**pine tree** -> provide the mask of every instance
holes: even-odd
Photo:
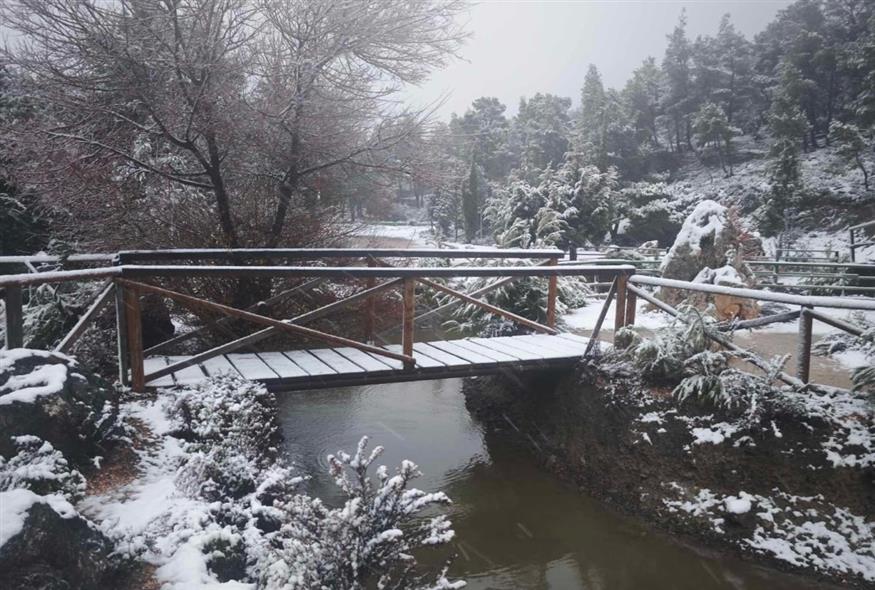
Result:
[[[528,180],[534,180],[540,172],[550,167],[559,167],[564,161],[565,155],[569,148],[571,99],[548,94],[537,93],[529,99],[521,99],[518,114],[514,121],[514,130],[521,149],[520,164]]]
[[[461,201],[465,235],[466,242],[471,243],[482,231],[482,208],[487,196],[487,186],[483,170],[476,162],[472,161],[468,174],[461,191]]]
[[[663,82],[662,74],[653,57],[648,57],[633,73],[623,90],[623,100],[630,114],[630,118],[635,128],[640,141],[650,143],[652,147],[657,149],[661,148],[657,122],[660,115],[661,90]]]
[[[663,61],[663,68],[667,82],[667,93],[664,97],[664,107],[670,119],[674,137],[674,147],[676,151],[682,152],[684,143],[692,150],[691,135],[691,127],[689,117],[692,110],[691,105],[691,73],[690,69],[691,51],[690,45],[686,35],[686,12],[684,8],[681,13],[678,24],[668,39],[668,44]]]
[[[801,177],[799,157],[800,153],[800,142],[808,130],[806,119],[798,106],[796,98],[796,90],[798,86],[799,72],[789,65],[785,70],[781,86],[778,90],[769,113],[769,122],[772,135],[772,143],[770,148],[771,168],[771,188],[765,204],[763,223],[764,231],[774,234],[791,229],[795,213],[803,187]]]
[[[605,141],[605,123],[606,96],[601,77],[596,67],[591,63],[586,75],[581,93],[581,100],[580,115],[577,122],[576,150],[582,154],[585,162],[604,165],[606,156]]]
[[[830,141],[836,145],[838,154],[850,164],[855,164],[862,172],[864,179],[864,184],[865,190],[869,191],[869,176],[868,171],[862,158],[862,154],[866,151],[869,144],[860,129],[854,124],[843,123],[838,121],[833,121],[830,127]]]
[[[727,176],[733,176],[733,147],[732,138],[737,134],[737,130],[730,125],[726,114],[721,107],[710,101],[701,107],[694,118],[694,128],[698,146],[703,150],[710,148],[716,153],[722,169]]]

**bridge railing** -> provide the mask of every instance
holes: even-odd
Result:
[[[580,276],[605,278],[618,285],[636,270],[631,265],[559,265],[561,250],[505,250],[483,249],[446,250],[346,249],[296,249],[260,250],[189,250],[120,252],[113,260],[115,265],[100,268],[0,276],[6,315],[6,347],[23,347],[22,288],[29,285],[100,280],[107,282],[82,317],[54,349],[66,353],[102,309],[114,298],[118,338],[119,379],[139,391],[146,383],[229,352],[252,345],[276,334],[285,333],[354,348],[394,360],[407,368],[414,367],[415,322],[460,303],[467,303],[541,333],[555,334],[557,281],[560,276]],[[241,320],[260,325],[262,329],[147,373],[144,360],[147,354],[155,354],[194,336],[189,334],[178,336],[144,350],[140,298],[147,292],[167,298],[188,309],[222,314],[216,323]],[[282,279],[299,278],[303,282],[247,309],[240,309],[151,283],[172,278],[237,279],[243,278]],[[276,319],[263,314],[264,306],[323,282],[349,279],[366,281],[362,291],[293,318]],[[490,304],[480,298],[501,285],[524,277],[540,277],[548,279],[546,320],[544,324]],[[392,289],[400,289],[402,305],[401,347],[397,352],[373,345],[375,296]],[[363,342],[309,328],[305,324],[357,303],[365,303],[366,336]],[[385,259],[502,259],[535,261],[532,266],[394,266]],[[428,288],[452,296],[453,300],[416,317],[416,289]],[[469,294],[434,280],[461,277],[494,277],[498,280]],[[281,266],[267,263],[298,260],[324,261],[331,259],[347,261],[357,259],[362,266]],[[614,287],[613,291],[626,293],[624,288]],[[191,264],[194,260],[214,264]]]

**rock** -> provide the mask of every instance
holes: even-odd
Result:
[[[688,303],[700,309],[706,309],[709,304],[713,304],[716,317],[720,320],[744,320],[759,317],[761,309],[755,300],[735,296],[727,294],[712,294],[697,292],[691,292],[687,298]],[[743,263],[735,260],[734,250],[730,250],[727,256],[727,265],[716,269],[708,267],[702,268],[692,282],[739,288],[748,288],[753,286],[753,275]],[[733,261],[740,266],[740,270],[732,265]]]
[[[114,544],[79,515],[59,514],[50,504],[38,502],[32,505],[28,511],[21,530],[0,547],[0,588],[25,590],[98,589],[115,587],[113,581],[120,571],[120,561],[111,556]]]
[[[99,453],[98,444],[115,427],[117,415],[116,395],[114,390],[104,381],[64,355],[27,349],[0,350],[0,454],[10,458],[16,451],[12,436],[33,435],[49,442],[77,468],[82,468],[91,464],[91,458]]]
[[[663,278],[737,287],[751,287],[755,277],[743,260],[745,252],[757,251],[758,247],[744,231],[732,211],[713,201],[706,200],[700,203],[687,218],[673,245],[664,259],[660,269]],[[657,297],[675,307],[685,300],[702,310],[713,302],[721,319],[749,319],[759,316],[759,309],[753,301],[726,295],[716,296],[677,289],[661,288],[655,293]]]

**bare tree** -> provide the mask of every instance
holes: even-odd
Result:
[[[456,22],[464,2],[451,0],[7,0],[0,14],[22,36],[4,58],[22,74],[27,91],[40,109],[37,115],[12,127],[19,177],[70,214],[72,223],[97,245],[215,244],[230,247],[300,243],[301,215],[313,215],[323,179],[335,170],[399,168],[393,147],[421,129],[428,113],[406,111],[396,98],[403,84],[419,82],[453,56],[465,36]]]

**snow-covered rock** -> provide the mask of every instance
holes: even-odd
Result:
[[[23,435],[35,436],[50,443],[76,466],[90,464],[91,458],[97,451],[96,444],[114,427],[116,416],[113,402],[115,393],[108,384],[76,363],[73,359],[62,354],[26,349],[0,350],[0,434],[0,454],[10,458],[18,452],[12,437]]]

